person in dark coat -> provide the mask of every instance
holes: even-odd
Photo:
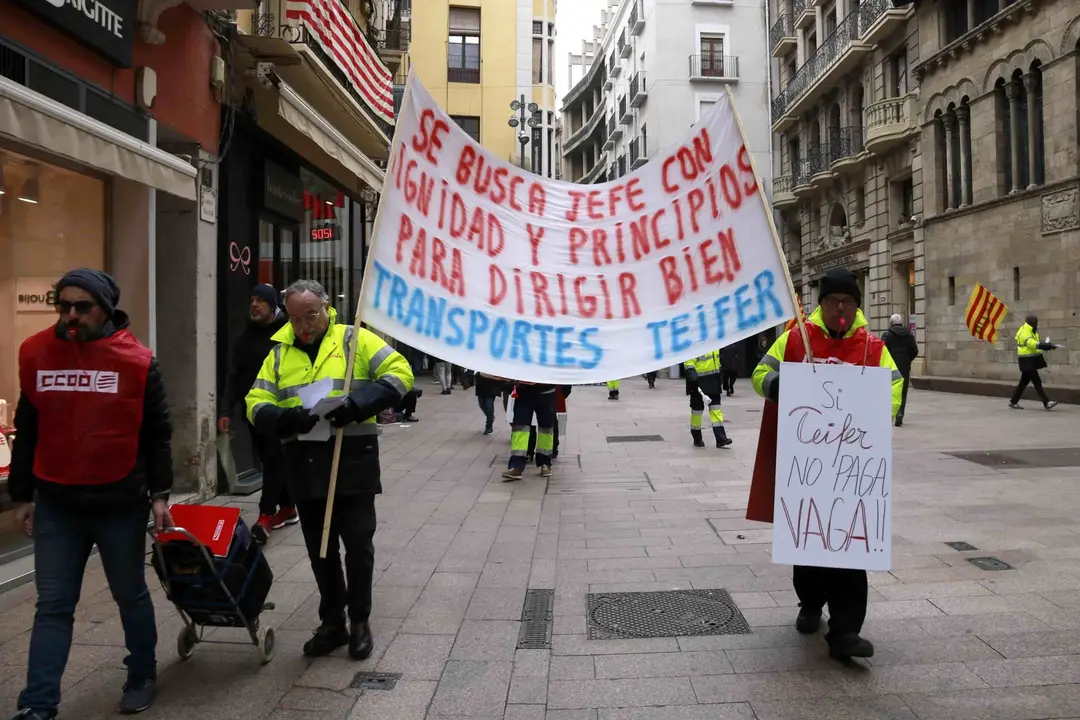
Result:
[[[245,399],[266,357],[277,343],[271,337],[287,323],[286,313],[279,307],[279,294],[272,285],[260,284],[252,288],[249,304],[249,323],[233,344],[225,394],[225,399],[218,422],[218,432],[229,433],[231,426],[231,418],[236,410],[243,407]],[[267,541],[272,530],[299,522],[298,514],[289,497],[285,479],[280,470],[280,441],[257,432],[253,426],[245,420],[245,425],[251,437],[253,451],[262,469],[263,483],[259,506],[259,517],[252,529],[253,536],[262,544]]]
[[[741,344],[737,342],[720,349],[722,369],[721,375],[722,383],[722,388],[727,396],[733,396],[735,384],[742,361],[741,348]]]
[[[910,380],[911,369],[913,361],[919,356],[919,349],[915,338],[911,333],[908,327],[903,324],[900,314],[893,314],[890,319],[890,328],[882,334],[882,339],[903,377],[903,385],[900,408],[894,421],[896,427],[902,426]]]
[[[491,435],[494,431],[495,409],[495,402],[502,392],[507,382],[503,379],[477,372],[474,374],[475,390],[478,404],[485,416],[485,424],[484,435]]]

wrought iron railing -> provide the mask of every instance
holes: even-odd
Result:
[[[861,35],[865,35],[866,33],[873,24],[890,9],[894,9],[894,3],[890,0],[863,0],[858,9],[859,21]]]
[[[447,78],[448,82],[476,84],[480,84],[480,68],[474,68],[448,67],[447,72]]]
[[[792,15],[793,19],[799,18],[806,9],[806,0],[792,0],[791,4],[792,6]]]
[[[828,171],[832,161],[832,146],[827,143],[823,143],[809,149],[807,156],[809,174],[812,176]]]
[[[627,157],[626,153],[622,153],[619,157],[617,162],[618,170],[618,176],[621,177],[627,175]]]
[[[628,24],[632,28],[636,25],[638,20],[639,14],[639,10],[637,2],[634,2],[630,12]]]
[[[811,174],[811,164],[809,158],[804,158],[793,161],[792,178],[793,187],[808,184]]]
[[[607,121],[607,135],[609,138],[615,134],[617,126],[615,116],[610,116]]]
[[[831,163],[842,159],[855,157],[864,150],[864,140],[865,132],[863,127],[843,127],[832,129],[829,134],[829,146],[831,150]]]
[[[639,136],[632,141],[630,147],[630,164],[636,163],[639,159],[643,160],[647,158],[647,145],[645,136]]]
[[[770,48],[774,48],[785,38],[794,37],[793,21],[791,16],[784,14],[779,17],[770,30],[769,36],[770,44]]]
[[[739,77],[739,57],[713,54],[689,55],[689,70],[691,78],[706,78],[735,79]]]
[[[772,121],[776,123],[792,104],[801,98],[834,64],[842,55],[860,36],[860,11],[855,11],[848,15],[818,49],[799,69],[788,85],[774,100],[772,106]]]
[[[379,50],[404,51],[409,50],[410,33],[410,29],[407,25],[397,29],[385,29],[381,30],[375,29],[370,32],[370,38],[375,46]]]
[[[630,83],[629,98],[631,103],[645,87],[645,77],[644,72],[637,72],[632,78]]]
[[[623,95],[619,100],[618,106],[619,108],[619,114],[620,122],[626,116],[629,111],[630,107],[627,100],[627,96]]]

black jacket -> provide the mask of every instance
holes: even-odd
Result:
[[[892,326],[882,334],[882,338],[899,371],[906,377],[910,375],[912,363],[919,355],[919,348],[914,337],[906,326],[898,324]]]
[[[48,432],[48,426],[40,427],[38,410],[23,393],[19,398],[14,422],[16,433],[7,490],[14,502],[29,502],[41,498],[77,514],[96,514],[148,508],[151,498],[167,499],[173,483],[173,465],[171,441],[172,428],[164,382],[156,359],[152,357],[146,382],[141,425],[135,466],[129,475],[114,483],[92,486],[62,485],[42,480],[34,476],[33,467],[39,433]],[[109,335],[128,326],[128,317],[121,311],[116,311],[113,324],[107,325],[105,334]]]
[[[742,356],[740,344],[737,342],[725,347],[720,350],[722,369],[726,372],[738,372],[742,371]]]
[[[231,416],[238,405],[242,405],[265,359],[276,343],[271,338],[288,320],[284,312],[279,311],[278,315],[268,325],[262,326],[250,323],[235,341],[231,350],[231,358],[225,393],[225,404],[220,411],[221,416]]]

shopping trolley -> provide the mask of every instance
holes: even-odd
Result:
[[[273,628],[260,626],[260,613],[274,609],[274,604],[265,602],[273,582],[273,574],[259,544],[253,540],[249,529],[240,517],[240,509],[220,506],[175,504],[170,509],[173,525],[156,531],[150,523],[148,533],[153,541],[151,563],[157,573],[169,601],[174,604],[184,623],[175,643],[181,661],[191,657],[197,644],[204,642],[215,644],[241,644],[226,641],[206,640],[203,631],[207,628],[242,628],[246,630],[263,664],[270,663],[274,654],[275,636]]]

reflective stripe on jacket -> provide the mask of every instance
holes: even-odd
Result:
[[[720,350],[715,350],[684,362],[685,367],[694,369],[699,377],[716,374],[720,371],[722,365],[720,355]]]
[[[1015,337],[1018,356],[1020,357],[1041,355],[1042,353],[1038,346],[1040,341],[1039,337],[1030,324],[1026,323],[1018,329]]]

